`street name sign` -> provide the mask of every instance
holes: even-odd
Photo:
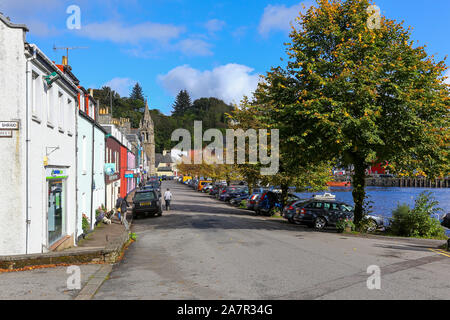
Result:
[[[0,138],[12,138],[12,131],[10,130],[0,130]]]
[[[19,122],[15,121],[0,121],[0,130],[19,130]]]

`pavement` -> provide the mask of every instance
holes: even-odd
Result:
[[[281,219],[272,219],[250,216],[247,211],[231,207],[181,184],[174,182],[163,182],[163,190],[169,186],[174,196],[170,212],[165,211],[162,217],[135,220],[131,230],[137,234],[137,241],[127,251],[121,263],[114,265],[108,278],[97,291],[94,298],[99,300],[116,299],[277,299],[450,299],[450,253],[434,249],[436,241],[414,241],[401,239],[363,238],[347,236],[333,231],[317,232],[301,226],[291,225]],[[379,266],[381,289],[368,290],[367,282],[372,274],[367,273],[369,266]]]
[[[80,289],[70,289],[67,282],[73,274],[73,270],[69,269],[70,263],[65,266],[41,265],[25,268],[33,270],[22,271],[12,270],[8,272],[0,272],[0,300],[87,300],[92,298],[96,291],[107,277],[111,271],[113,265],[105,263],[98,264],[94,263],[78,265],[80,273]],[[111,225],[100,224],[96,230],[88,235],[85,239],[81,240],[76,248],[70,248],[57,254],[63,256],[64,261],[64,255],[82,254],[91,250],[101,249],[102,250],[116,243],[121,244],[125,229],[116,216],[114,216]],[[131,210],[128,210],[127,220],[132,222],[132,217]],[[134,192],[128,195],[127,199],[131,204]]]

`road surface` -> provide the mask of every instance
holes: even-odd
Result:
[[[112,273],[96,294],[95,299],[407,299],[450,299],[450,257],[431,251],[429,247],[399,240],[377,240],[345,236],[334,231],[317,232],[301,226],[291,225],[281,219],[277,220],[249,216],[248,212],[227,205],[176,182],[163,182],[163,191],[169,186],[174,196],[172,210],[159,218],[138,219],[133,222],[133,229],[139,239],[128,249],[122,262],[114,266]],[[367,281],[372,274],[367,273],[368,266],[378,266],[381,273],[381,289],[368,290]]]

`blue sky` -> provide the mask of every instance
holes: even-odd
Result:
[[[246,1],[172,0],[69,0],[0,0],[0,10],[14,22],[27,24],[30,30],[26,40],[36,44],[53,60],[60,62],[63,51],[54,51],[53,46],[81,46],[89,48],[69,52],[69,62],[83,86],[96,88],[105,85],[110,85],[123,95],[128,95],[133,84],[138,80],[149,99],[150,108],[157,108],[168,115],[175,96],[180,89],[187,89],[194,98],[205,96],[215,96],[229,102],[238,102],[244,94],[250,94],[257,84],[259,74],[263,74],[271,67],[280,64],[280,58],[285,57],[284,42],[288,41],[289,23],[301,8],[301,1],[281,1],[251,0]],[[419,1],[407,0],[379,0],[375,3],[381,8],[383,14],[413,26],[413,39],[428,46],[428,52],[441,59],[450,53],[450,0]],[[70,5],[78,5],[81,10],[81,30],[69,30],[65,24],[70,14],[65,12]],[[307,6],[315,1],[305,1]]]

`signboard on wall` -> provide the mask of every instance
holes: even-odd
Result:
[[[115,171],[116,167],[115,163],[105,163],[105,174],[109,176],[113,176],[116,172]]]
[[[10,130],[0,130],[0,138],[12,138],[12,131]]]
[[[19,130],[19,122],[17,121],[0,121],[0,130]]]
[[[58,179],[64,179],[68,177],[67,170],[68,169],[52,168],[47,168],[46,171],[46,178],[47,180]]]

